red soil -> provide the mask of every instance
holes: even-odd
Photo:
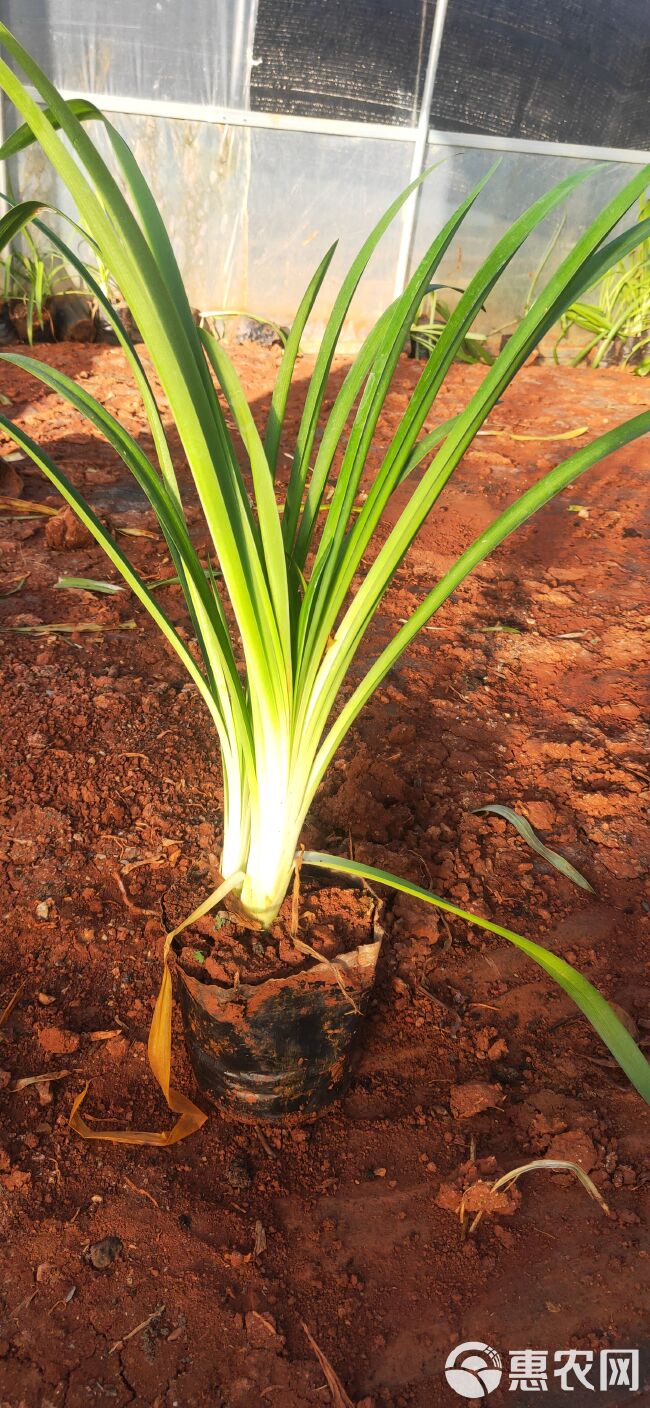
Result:
[[[0,520],[1,626],[68,621],[137,628],[48,637],[4,633],[0,781],[0,1008],[24,984],[2,1034],[0,1400],[14,1408],[97,1404],[307,1408],[331,1397],[302,1323],[333,1364],[353,1402],[391,1408],[451,1408],[460,1401],[443,1380],[444,1357],[458,1340],[485,1340],[499,1349],[597,1347],[641,1342],[649,1281],[647,1110],[568,998],[510,946],[400,899],[393,903],[376,991],[354,1079],[343,1106],[313,1126],[286,1132],[240,1128],[213,1114],[198,1135],[168,1150],[83,1143],[66,1129],[72,1097],[90,1078],[89,1109],[106,1121],[163,1129],[171,1122],[146,1064],[146,1037],[158,980],[162,934],[205,896],[219,843],[221,780],[214,737],[203,707],[144,611],[131,599],[52,591],[59,574],[112,576],[100,550],[61,520],[7,519]],[[646,789],[642,724],[645,600],[642,584],[645,444],[638,442],[596,468],[514,537],[455,594],[367,707],[320,790],[304,840],[390,868],[529,935],[573,962],[626,1014],[642,1045],[648,1046]],[[623,373],[527,367],[489,422],[507,435],[477,439],[399,576],[372,638],[376,646],[495,512],[573,447],[554,441],[514,440],[587,426],[592,436],[650,402],[650,385]],[[4,368],[0,388],[12,415],[42,442],[114,526],[156,527],[134,498],[117,461],[79,418],[23,375]],[[457,1214],[458,1190],[548,1152],[588,1167],[613,1211],[610,1219],[567,1177],[536,1173],[464,1238]],[[61,346],[37,354],[79,376],[136,433],[143,428],[137,400],[116,350]],[[489,800],[511,804],[588,877],[598,894],[588,897],[532,854],[505,821],[471,811]],[[27,461],[4,461],[0,493],[58,505],[56,495]],[[278,355],[251,349],[236,360],[260,417],[267,406]],[[145,576],[170,575],[158,534],[121,540]],[[439,419],[458,409],[482,371],[457,367],[440,399]],[[402,363],[378,438],[384,445],[418,373]],[[173,1066],[180,1089],[194,1090],[177,1023]],[[68,1071],[60,1080],[11,1091],[17,1078]],[[160,592],[171,617],[184,619],[177,587]],[[297,383],[289,429],[294,433],[305,385]],[[516,1402],[503,1383],[490,1403]]]

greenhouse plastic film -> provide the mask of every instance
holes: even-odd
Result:
[[[499,281],[476,325],[486,332],[501,328],[512,330],[515,320],[523,314],[533,280],[539,276],[538,291],[603,205],[635,173],[633,164],[599,163],[584,158],[515,152],[500,152],[468,147],[451,148],[430,144],[426,164],[439,163],[422,185],[413,258],[417,262],[438,228],[492,166],[497,167],[462,227],[460,235],[443,259],[436,280],[464,289],[494,244],[513,220],[553,185],[586,165],[594,172],[559,209],[539,225],[510,264],[507,278]],[[441,295],[454,305],[458,295],[452,292]]]
[[[256,130],[253,135],[249,209],[250,242],[249,307],[281,323],[290,321],[310,278],[327,248],[338,239],[336,254],[302,341],[306,350],[318,343],[341,281],[359,247],[389,204],[409,182],[411,143],[273,130]],[[357,347],[392,296],[396,260],[402,226],[399,215],[381,240],[356,293],[342,339],[342,348]]]
[[[248,215],[247,210],[251,137],[249,129],[152,117],[110,115],[112,122],[130,146],[158,202],[182,270],[191,304],[198,309],[245,306],[247,301],[248,241]],[[11,162],[13,184],[23,198],[39,197],[76,218],[75,207],[36,145]],[[83,250],[68,224],[48,215],[48,222],[56,226],[66,240],[75,242],[90,266],[93,261],[88,249]],[[119,172],[106,136],[95,127],[94,139],[115,176]]]
[[[100,94],[247,109],[257,0],[189,0],[112,0],[108,3],[81,3],[77,0],[0,0],[0,16],[59,87]]]
[[[71,91],[128,98],[247,108],[257,0],[229,0],[228,5],[202,0],[181,6],[173,0],[140,0],[140,4],[111,0],[111,5],[79,5],[73,0],[0,0],[0,14],[57,84]],[[156,196],[186,279],[191,302],[200,309],[247,302],[247,205],[250,164],[250,134],[249,129],[161,117],[108,114],[133,151]],[[36,145],[9,163],[12,189],[26,199],[33,194],[74,215],[75,209]],[[95,130],[94,136],[114,174],[117,167],[106,139]],[[62,224],[59,231],[69,239],[69,228]]]

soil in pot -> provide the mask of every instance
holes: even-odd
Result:
[[[178,961],[181,1007],[189,1056],[200,1088],[231,1116],[256,1122],[315,1118],[344,1093],[351,1075],[351,1054],[374,981],[381,940],[376,901],[368,892],[307,881],[302,884],[297,929],[294,903],[289,896],[270,932],[250,932],[236,914],[217,915],[211,932],[182,947]]]

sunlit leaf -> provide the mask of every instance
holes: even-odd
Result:
[[[56,589],[80,590],[109,595],[122,593],[124,588],[118,584],[84,577],[60,576],[58,580],[54,585]]]
[[[650,1104],[650,1064],[612,1008],[587,979],[564,960],[538,944],[492,921],[465,910],[421,887],[381,869],[324,853],[304,851],[301,862],[337,874],[351,875],[399,891],[505,939],[523,952],[548,974],[572,999],[584,1014],[646,1102]]]

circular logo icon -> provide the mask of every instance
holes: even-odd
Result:
[[[478,1342],[467,1342],[457,1345],[448,1355],[445,1366],[445,1374],[448,1383],[459,1396],[468,1400],[483,1401],[499,1385],[502,1375],[502,1361],[497,1351],[485,1344]]]

